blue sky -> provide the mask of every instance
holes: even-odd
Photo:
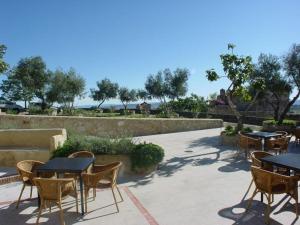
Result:
[[[107,77],[123,86],[131,88],[142,88],[148,75],[165,68],[175,69],[180,66],[191,70],[191,76],[189,82],[189,93],[195,93],[204,96],[217,91],[228,84],[226,80],[210,83],[205,79],[205,70],[215,67],[221,72],[219,54],[227,51],[227,43],[231,42],[237,44],[236,52],[245,55],[251,55],[255,62],[260,52],[281,55],[288,50],[292,43],[300,43],[300,0],[281,1],[277,0],[260,0],[244,1],[238,0],[220,1],[212,0],[208,1],[190,0],[150,0],[107,1],[91,0],[87,1],[75,0],[51,0],[46,1],[32,0],[25,1],[7,0],[1,0],[0,28],[0,42],[8,47],[5,59],[12,66],[16,64],[20,58],[31,56],[42,56],[49,69],[61,68],[66,69],[73,67],[86,79],[87,91],[96,86],[96,81]],[[93,103],[90,98],[78,101],[76,105]]]

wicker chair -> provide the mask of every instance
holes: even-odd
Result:
[[[299,178],[295,176],[287,176],[264,170],[255,166],[251,166],[251,171],[256,188],[255,189],[249,201],[246,211],[250,208],[254,197],[259,192],[263,193],[266,197],[268,201],[268,205],[266,209],[265,216],[265,220],[268,225],[270,221],[269,215],[271,209],[271,205],[273,201],[273,194],[287,194],[295,199],[296,203],[295,208],[297,218],[298,216],[298,185],[297,185]]]
[[[97,187],[102,188],[111,188],[111,189],[116,207],[117,208],[117,212],[119,212],[119,208],[118,205],[114,191],[114,188],[116,188],[120,196],[122,203],[123,199],[123,198],[119,189],[116,181],[119,169],[123,163],[119,162],[109,163],[111,164],[101,165],[95,165],[94,164],[92,173],[86,173],[82,175],[85,189],[85,209],[87,213],[87,201],[89,190],[93,188],[94,191]]]
[[[282,135],[279,137],[286,137],[288,134],[288,132],[284,131],[276,131],[275,133]]]
[[[62,206],[62,199],[67,196],[70,195],[76,198],[76,210],[78,214],[78,200],[76,187],[75,182],[75,180],[71,178],[57,179],[38,178],[34,178],[34,182],[37,187],[40,196],[41,204],[37,218],[36,224],[39,224],[39,220],[43,209],[46,208],[46,204],[49,208],[51,213],[51,203],[54,203],[59,207],[60,211],[60,220],[62,225],[65,225]]]
[[[90,151],[77,151],[79,152],[75,152],[68,156],[68,158],[80,158],[78,157],[85,158],[95,158],[95,155]]]
[[[261,150],[262,148],[262,144],[261,139],[258,139],[246,136],[241,133],[239,133],[239,140],[238,144],[239,148],[245,151],[245,155],[247,159],[249,155],[249,150]]]
[[[286,152],[288,151],[288,147],[290,140],[291,137],[289,136],[286,136],[282,137],[274,139],[270,139],[266,140],[265,144],[268,151],[273,151],[277,154],[287,153]]]
[[[31,188],[30,193],[30,200],[32,197],[32,190],[35,185],[33,181],[33,180],[37,175],[35,171],[35,168],[40,165],[44,164],[43,162],[31,160],[25,160],[17,163],[16,168],[17,166],[17,170],[23,183],[23,185],[18,199],[17,202],[16,208],[18,208],[24,190],[26,186],[30,187]],[[51,177],[55,174],[53,173],[42,173],[44,174],[40,174],[44,177]]]

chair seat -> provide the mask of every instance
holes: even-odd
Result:
[[[111,181],[110,181],[106,179],[102,179],[98,184],[98,187],[101,188],[107,188],[111,187],[112,184]]]

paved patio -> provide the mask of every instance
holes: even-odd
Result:
[[[242,158],[236,157],[236,151],[227,147],[219,146],[219,137],[220,129],[210,129],[197,131],[149,136],[136,138],[140,141],[148,141],[162,145],[167,152],[163,163],[157,172],[145,177],[129,177],[119,181],[124,201],[119,204],[120,213],[116,213],[111,192],[107,190],[97,192],[97,197],[95,201],[89,200],[89,213],[82,217],[75,213],[74,199],[69,198],[62,208],[64,208],[66,224],[108,224],[141,225],[145,224],[156,225],[179,225],[246,224],[264,224],[264,210],[265,204],[260,202],[260,196],[256,197],[251,210],[245,216],[244,209],[250,194],[246,192],[251,180],[249,169],[249,163]],[[24,201],[16,211],[14,202],[17,198],[21,187],[20,182],[0,186],[0,225],[34,224],[37,212],[37,201]],[[275,196],[271,217],[272,224],[300,224],[300,220],[296,220],[294,212],[294,202],[288,203],[289,198],[284,195]],[[51,213],[44,213],[41,220],[42,224],[59,224],[59,216],[54,209]],[[29,198],[29,189],[24,194],[25,198]],[[297,151],[295,147],[291,151]]]

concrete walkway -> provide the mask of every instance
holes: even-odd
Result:
[[[120,203],[120,213],[117,214],[110,191],[98,191],[96,201],[89,200],[89,213],[82,218],[75,213],[74,200],[70,198],[64,207],[66,224],[104,224],[141,225],[145,224],[156,225],[217,225],[236,224],[249,225],[264,224],[263,215],[265,204],[260,202],[257,196],[249,213],[244,214],[244,209],[250,194],[246,192],[251,180],[249,169],[249,163],[242,158],[237,157],[235,149],[219,146],[219,137],[220,129],[206,130],[139,137],[137,141],[148,141],[161,145],[165,149],[166,155],[164,161],[157,172],[144,177],[132,177],[120,180],[121,191],[125,201]],[[15,203],[11,203],[16,199],[21,187],[19,183],[0,186],[0,224],[6,225],[15,224],[34,224],[36,216],[36,200],[23,202],[18,210],[15,209]],[[295,220],[294,207],[294,202],[288,203],[289,198],[284,195],[276,196],[271,217],[272,224],[300,224],[300,220]],[[58,215],[54,210],[51,214],[45,213],[43,217],[44,224],[58,224]],[[24,196],[29,197],[29,189]]]

